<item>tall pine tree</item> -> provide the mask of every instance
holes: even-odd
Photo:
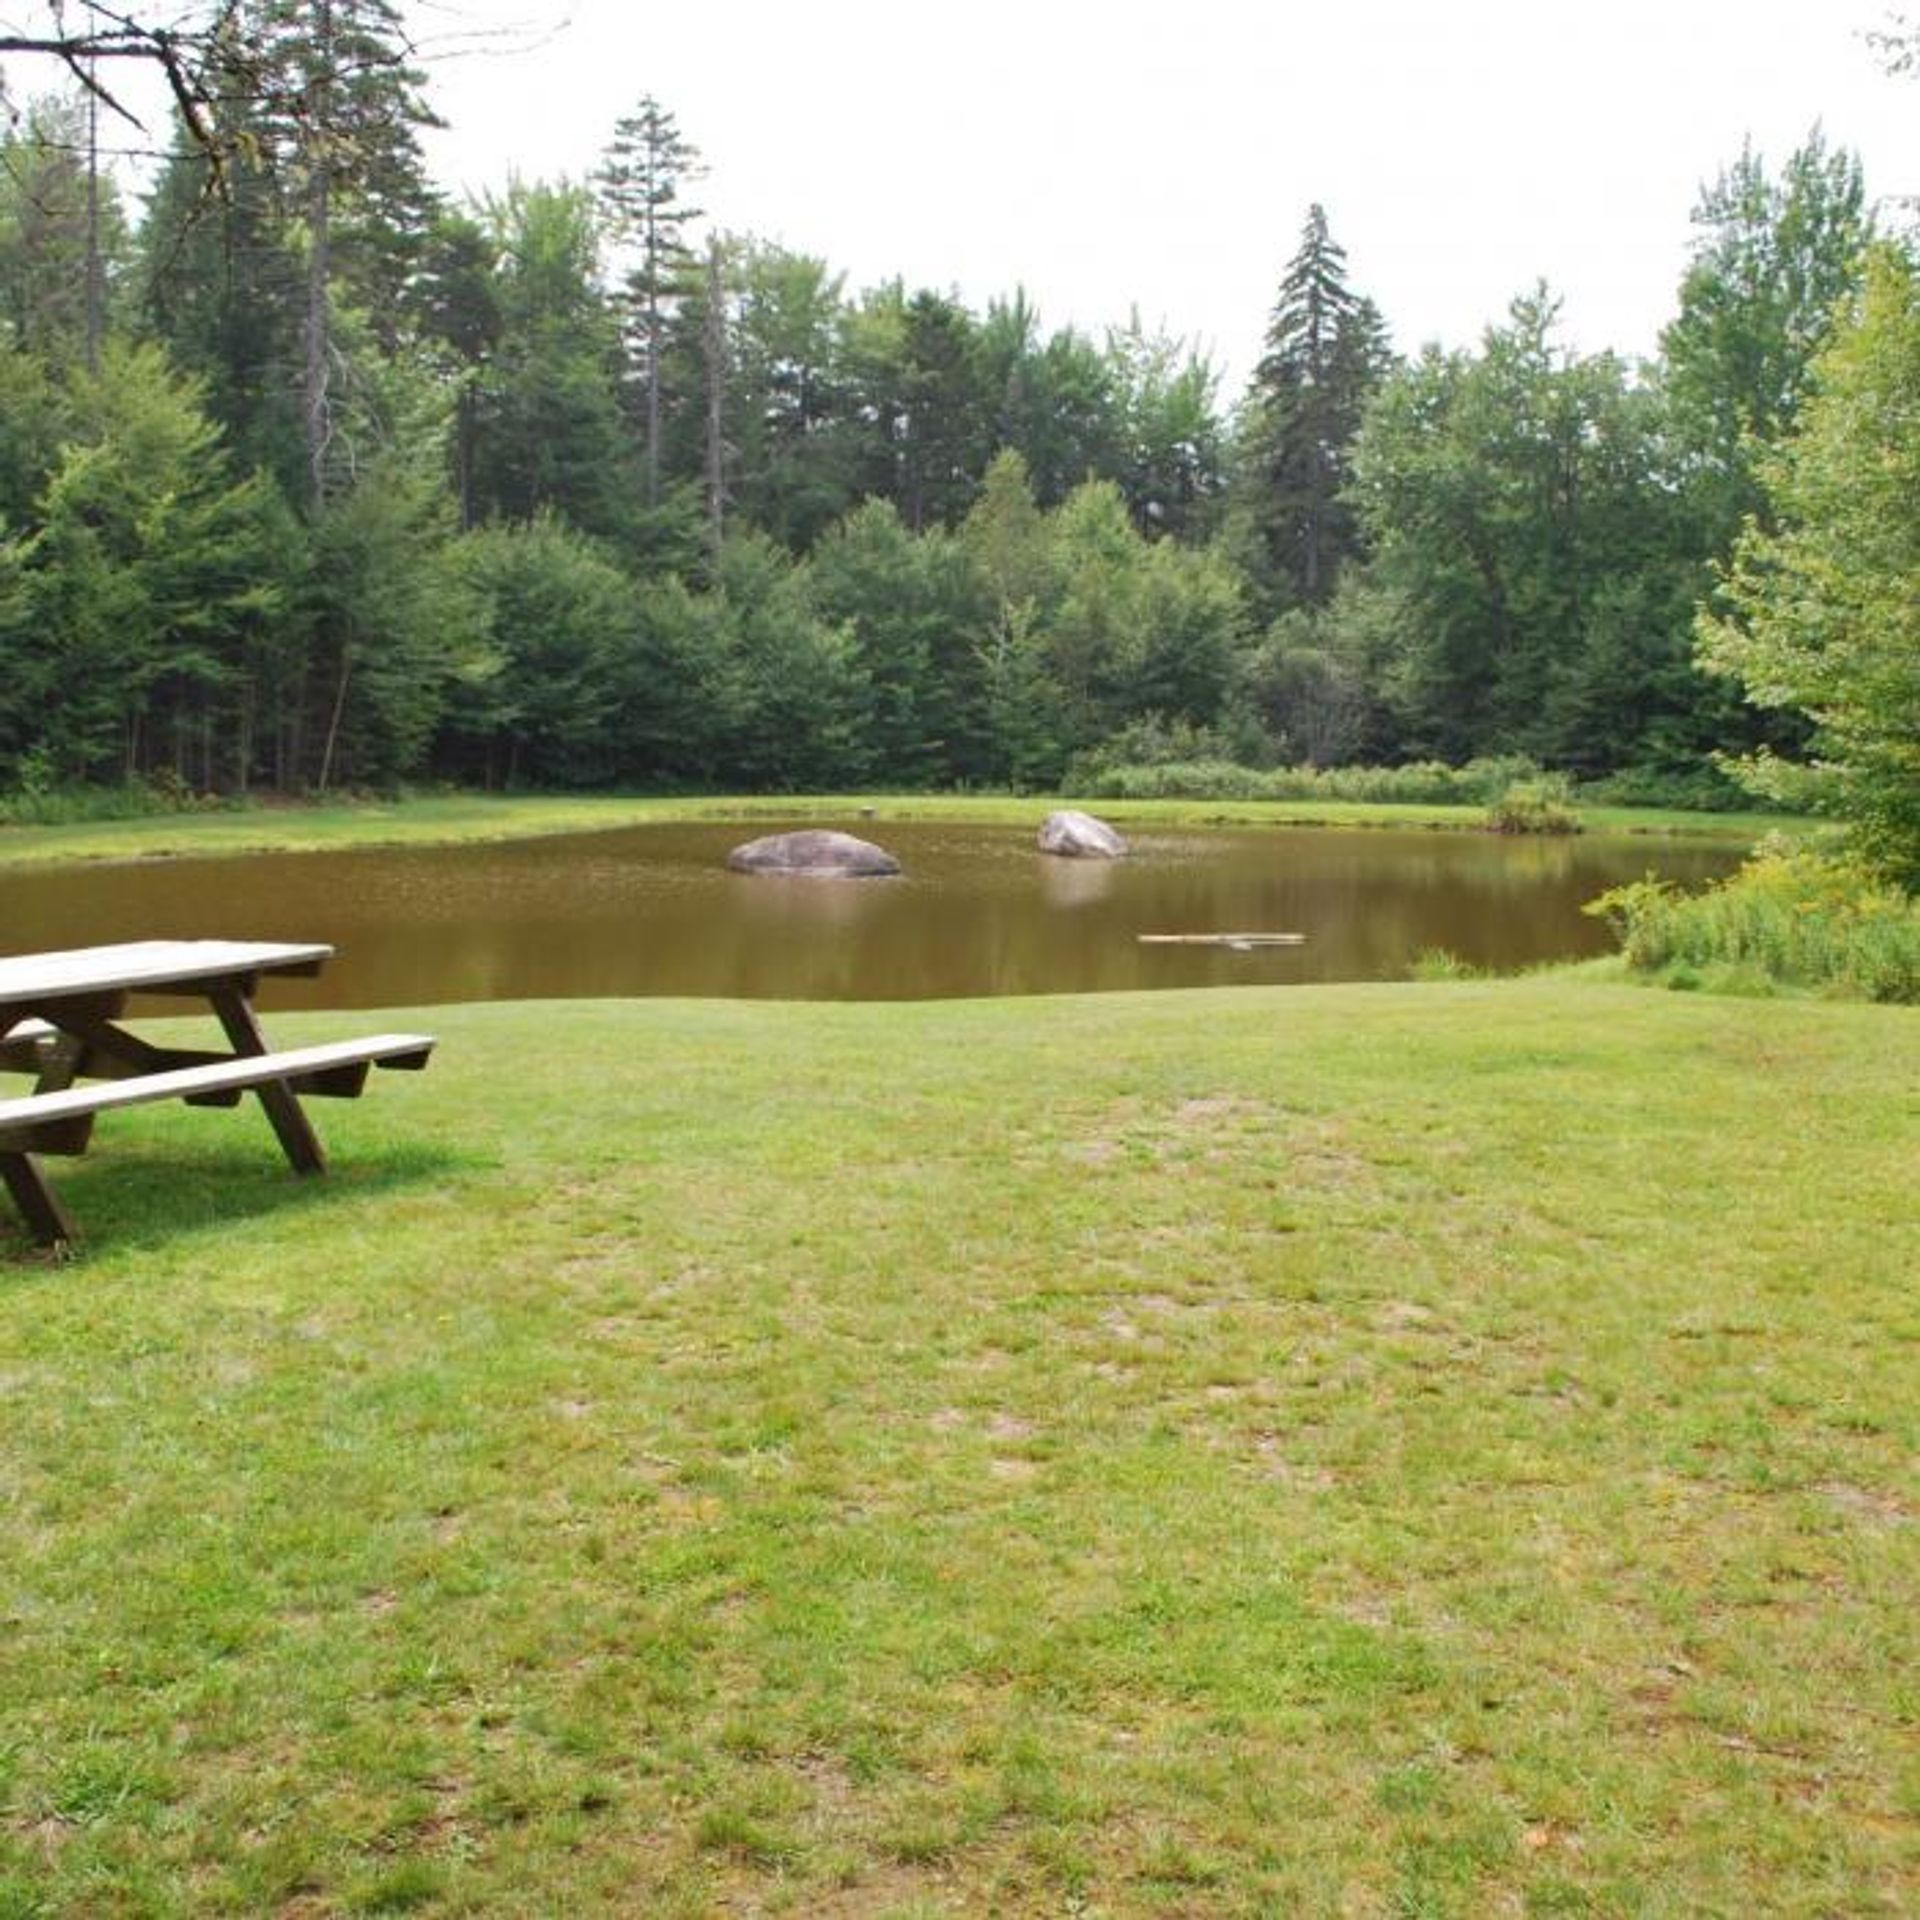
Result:
[[[660,505],[664,346],[674,310],[687,292],[696,267],[684,230],[703,210],[682,201],[682,189],[703,170],[697,148],[681,134],[674,116],[649,94],[630,115],[621,119],[595,184],[614,246],[633,260],[623,280],[627,343],[643,389],[646,497],[649,509]]]
[[[1313,607],[1330,599],[1341,566],[1359,550],[1359,528],[1343,497],[1350,475],[1349,452],[1369,397],[1390,364],[1385,327],[1376,306],[1349,287],[1345,253],[1331,237],[1322,207],[1311,206],[1300,243],[1282,281],[1247,404],[1243,453],[1244,502],[1279,599]]]

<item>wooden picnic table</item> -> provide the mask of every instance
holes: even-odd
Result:
[[[319,1174],[327,1162],[300,1096],[356,1097],[372,1067],[423,1068],[435,1042],[427,1035],[389,1034],[281,1051],[269,1048],[253,1003],[260,983],[268,975],[316,976],[334,952],[329,945],[161,939],[0,958],[0,1070],[31,1075],[33,1092],[0,1102],[0,1176],[37,1240],[54,1246],[75,1238],[72,1220],[49,1186],[36,1156],[82,1154],[90,1143],[94,1117],[110,1109],[175,1098],[194,1105],[236,1105],[249,1089],[258,1096],[290,1165],[300,1174]],[[204,1000],[228,1043],[224,1052],[157,1044],[122,1023],[134,994]]]

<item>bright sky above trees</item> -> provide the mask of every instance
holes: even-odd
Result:
[[[507,173],[586,175],[621,115],[646,91],[667,104],[712,167],[701,198],[722,222],[824,256],[859,286],[900,272],[912,283],[955,287],[975,305],[1024,283],[1049,323],[1103,328],[1139,305],[1145,320],[1209,343],[1235,388],[1251,363],[1307,204],[1323,202],[1359,287],[1380,303],[1398,344],[1468,344],[1539,276],[1564,297],[1568,333],[1583,348],[1648,353],[1673,306],[1697,190],[1737,156],[1745,137],[1778,164],[1814,124],[1863,154],[1871,194],[1920,192],[1920,92],[1884,74],[1864,35],[1890,18],[1875,0],[1615,0],[1603,8],[1546,0],[1372,0],[1314,9],[1259,0],[1193,0],[1174,10],[1136,0],[980,0],[963,11],[900,7],[895,0],[737,0],[725,7],[636,7],[626,0],[435,0],[407,9],[427,48],[494,26],[493,51],[435,63],[430,91],[452,126],[430,146],[436,170],[454,185],[499,186]]]

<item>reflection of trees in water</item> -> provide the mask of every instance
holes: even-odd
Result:
[[[1024,829],[890,824],[883,838],[907,869],[898,879],[847,881],[730,874],[723,865],[741,824],[719,821],[490,847],[132,864],[112,871],[10,872],[4,945],[22,951],[154,936],[330,940],[341,953],[319,982],[278,986],[279,1004],[398,1007],[470,999],[652,994],[881,999],[1402,977],[1421,950],[1441,946],[1473,964],[1509,968],[1604,947],[1604,930],[1579,912],[1584,901],[1651,868],[1693,885],[1736,866],[1738,850],[1602,837],[1526,842],[1469,834],[1234,829],[1137,835],[1128,859],[1097,863],[1040,856]],[[1253,952],[1140,947],[1139,932],[1305,932],[1307,947]]]

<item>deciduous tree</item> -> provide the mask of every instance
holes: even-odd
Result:
[[[1800,794],[1847,823],[1861,852],[1910,889],[1920,889],[1920,604],[1913,589],[1920,572],[1920,290],[1911,260],[1884,245],[1869,258],[1863,289],[1813,368],[1813,385],[1793,434],[1760,468],[1772,522],[1750,521],[1736,548],[1719,608],[1702,621],[1700,647],[1710,669],[1733,676],[1753,702],[1806,714],[1814,726],[1811,754],[1798,766],[1764,754],[1746,764],[1746,775],[1761,792]]]

